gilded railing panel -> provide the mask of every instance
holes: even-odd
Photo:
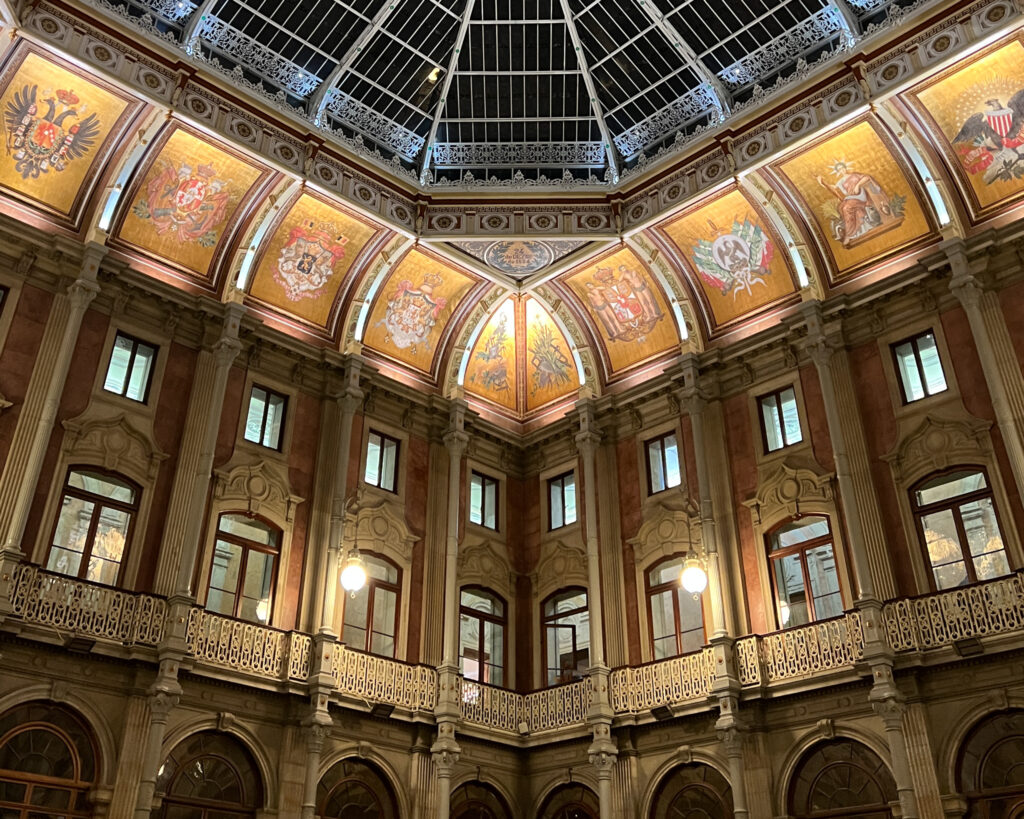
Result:
[[[15,568],[12,579],[11,601],[14,614],[27,621],[48,625],[58,629],[93,637],[110,639],[128,645],[156,645],[162,637],[167,617],[167,602],[160,598],[121,590],[47,572],[29,564],[20,564]]]
[[[735,656],[738,680],[742,686],[759,685],[762,681],[762,667],[760,645],[760,639],[756,636],[747,636],[736,641],[735,648]]]
[[[524,720],[525,696],[519,693],[465,679],[459,677],[459,689],[458,693],[462,716],[467,722],[513,733],[519,733],[520,725]]]
[[[524,715],[530,733],[578,724],[584,724],[592,697],[592,683],[589,677],[581,680],[529,693],[524,698]]]
[[[888,602],[883,609],[886,636],[892,648],[897,651],[933,648],[948,645],[960,640],[1024,629],[1024,572],[1010,576],[970,586],[953,589],[921,597]]]
[[[336,684],[342,693],[368,700],[387,703],[413,710],[432,710],[436,704],[437,690],[437,672],[432,668],[420,665],[412,665],[386,658],[355,651],[337,644],[331,666]]]
[[[272,628],[215,614],[198,607],[192,607],[187,624],[186,639],[188,651],[200,660],[217,664],[231,669],[280,679],[286,673],[289,650],[289,634]]]
[[[754,668],[764,683],[808,676],[820,672],[851,666],[863,657],[864,645],[862,625],[859,612],[849,612],[843,616],[754,638],[759,647],[759,664],[752,661],[749,646],[744,644],[739,662],[741,685],[754,684]]]
[[[612,709],[617,713],[638,713],[659,706],[686,702],[708,696],[714,677],[714,659],[712,649],[707,647],[697,652],[637,667],[627,667],[613,670],[610,679]]]

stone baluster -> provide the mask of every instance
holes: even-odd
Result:
[[[442,646],[442,663],[439,669],[439,693],[435,716],[437,723],[437,737],[431,749],[437,778],[437,819],[448,819],[449,813],[451,779],[461,751],[456,738],[456,731],[461,715],[458,699],[459,649],[459,614],[458,563],[462,460],[468,444],[468,437],[464,430],[466,405],[461,399],[454,399],[451,403],[449,428],[443,439],[449,454],[448,481],[448,500],[444,583],[444,626]]]
[[[55,422],[81,325],[87,309],[100,290],[97,280],[100,262],[107,253],[107,247],[94,243],[86,245],[78,274],[65,293],[56,296],[50,313],[0,481],[0,560],[4,576],[10,577],[15,563],[24,557],[21,547],[29,512],[38,484],[46,452]],[[5,607],[7,582],[0,585],[0,614]]]

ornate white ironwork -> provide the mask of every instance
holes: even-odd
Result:
[[[290,670],[289,654],[290,642],[288,633],[257,624],[241,621],[215,614],[194,606],[190,611],[187,627],[186,640],[189,651],[199,660],[216,664],[237,671],[252,673],[279,679]]]
[[[897,651],[929,649],[949,645],[960,640],[1024,629],[1024,572],[1011,576],[967,587],[954,589],[926,596],[895,601],[886,604],[883,609],[886,637],[891,647]]]
[[[21,564],[14,571],[11,594],[13,613],[26,621],[51,626],[63,631],[116,641],[128,645],[156,645],[162,637],[167,615],[167,605],[165,600],[147,595],[128,592],[46,572],[29,564]]]
[[[354,651],[341,645],[336,645],[332,663],[332,672],[340,694],[352,696],[364,700],[391,704],[411,710],[432,710],[436,704],[437,694],[437,673],[435,669],[421,665],[413,665],[382,657]]]
[[[179,23],[189,17],[196,10],[196,4],[190,0],[143,0],[144,5],[156,14],[173,23]]]
[[[729,88],[733,89],[754,83],[775,69],[800,57],[824,43],[843,30],[842,16],[834,6],[827,6],[781,35],[720,71],[718,75]]]
[[[719,98],[708,84],[702,84],[614,138],[615,144],[623,156],[632,157],[644,149],[648,145],[669,133],[693,121],[712,110],[719,110]]]
[[[423,146],[425,139],[375,111],[363,103],[342,92],[335,90],[329,93],[329,99],[325,107],[327,111],[339,120],[394,151],[408,160],[414,159]]]
[[[600,142],[531,142],[527,143],[438,143],[434,145],[433,162],[437,168],[456,167],[507,167],[535,165],[602,167],[604,163],[604,148]]]
[[[712,649],[707,647],[697,652],[637,667],[619,668],[612,672],[610,682],[612,708],[617,713],[640,713],[658,706],[678,704],[703,698],[709,695],[715,672],[715,664]]]
[[[295,63],[275,53],[265,46],[212,14],[208,14],[197,28],[196,36],[210,45],[235,59],[246,68],[262,76],[279,87],[284,88],[299,96],[308,96],[320,85],[321,79]]]

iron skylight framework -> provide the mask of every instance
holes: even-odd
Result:
[[[732,109],[801,65],[856,40],[868,24],[884,19],[889,6],[912,4],[910,0],[574,0],[128,0],[128,14],[155,16],[161,29],[197,58],[216,61],[274,94],[325,130],[360,141],[418,174],[425,184],[451,184],[486,179],[555,179],[600,185],[616,179],[620,171],[691,131],[726,119]]]

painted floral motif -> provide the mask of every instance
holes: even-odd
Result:
[[[510,393],[509,370],[510,360],[514,367],[514,356],[508,355],[507,350],[510,346],[510,340],[508,328],[508,314],[503,311],[498,314],[496,323],[477,348],[475,357],[482,365],[475,369],[470,376],[471,382],[480,384],[484,389],[500,393]]]
[[[835,198],[823,205],[823,215],[830,226],[833,239],[840,242],[845,248],[851,248],[879,234],[898,227],[903,224],[906,199],[903,195],[887,193],[874,176],[853,170],[851,162],[838,158],[831,163],[830,173],[834,178],[831,182],[819,174],[816,181]]]
[[[644,341],[646,337],[664,316],[643,275],[635,269],[621,263],[616,271],[606,266],[599,266],[589,281],[584,282],[585,296],[610,340],[623,342]]]
[[[96,143],[100,132],[100,120],[94,112],[85,116],[88,106],[70,89],[44,90],[40,93],[38,85],[26,85],[8,101],[4,115],[7,154],[14,160],[16,172],[24,179],[36,178],[52,169],[56,172],[64,171],[69,162],[85,156]]]
[[[752,296],[754,285],[766,286],[766,277],[771,274],[770,266],[774,253],[774,246],[770,239],[760,227],[746,218],[742,223],[735,219],[730,230],[719,229],[713,221],[708,220],[708,225],[716,236],[712,239],[701,238],[693,248],[694,258],[700,274],[705,283],[721,292],[723,296],[731,293],[734,300],[741,292]]]
[[[529,335],[530,341],[531,395],[535,395],[538,391],[556,388],[568,384],[572,381],[570,373],[570,361],[561,348],[560,340],[556,336],[554,328],[548,321],[536,320],[531,325]]]
[[[195,242],[204,247],[213,247],[218,239],[217,229],[225,219],[230,197],[226,181],[220,178],[211,164],[192,166],[184,163],[177,167],[169,161],[161,160],[155,170],[155,174],[146,187],[145,195],[136,202],[133,212],[138,218],[151,221],[158,235],[170,234],[183,243]]]
[[[428,338],[440,315],[446,306],[448,300],[443,297],[435,296],[434,292],[443,282],[441,276],[435,273],[428,273],[423,275],[418,286],[414,286],[411,280],[405,279],[398,282],[393,292],[388,296],[385,315],[382,321],[389,334],[391,342],[401,349],[409,348],[415,351],[419,345],[425,345],[429,349]]]
[[[294,227],[279,254],[277,264],[273,272],[274,279],[284,290],[286,297],[291,301],[319,298],[333,273],[333,266],[344,257],[347,239],[333,223],[322,223],[318,225],[311,221],[305,224]]]

